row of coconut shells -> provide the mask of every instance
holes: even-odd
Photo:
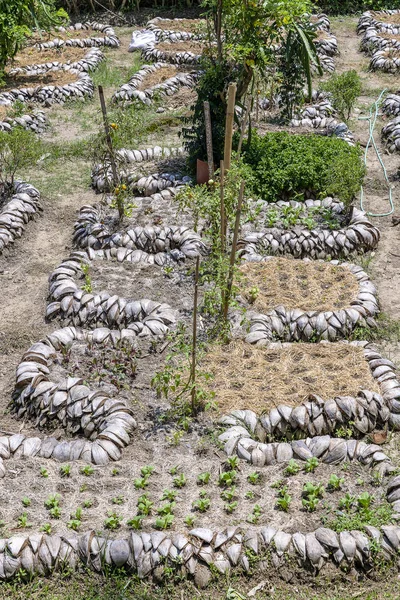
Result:
[[[51,61],[45,62],[38,64],[29,65],[22,67],[16,67],[10,70],[8,74],[12,76],[20,74],[25,74],[33,76],[38,74],[42,74],[48,71],[52,71],[63,70],[67,71],[72,69],[82,72],[87,72],[94,71],[105,58],[104,52],[96,48],[90,48],[80,60],[76,61],[65,61],[67,62]],[[45,59],[46,55],[44,51],[43,58]]]
[[[373,70],[381,70],[388,73],[396,73],[400,68],[400,49],[398,48],[389,47],[382,50],[377,50],[373,55],[371,60],[370,67]]]
[[[0,254],[11,244],[17,239],[21,237],[29,221],[33,219],[42,209],[40,201],[40,194],[38,190],[30,184],[22,181],[14,181],[11,187],[11,195],[10,200],[3,205],[0,212]]]
[[[387,115],[393,115],[395,116],[400,115],[400,95],[396,94],[387,94],[384,99],[382,105],[382,111]]]
[[[37,102],[46,105],[50,105],[54,103],[63,103],[67,100],[72,99],[83,99],[93,97],[94,88],[93,81],[87,74],[76,70],[64,68],[58,70],[68,70],[76,75],[77,80],[71,83],[56,85],[44,85],[36,87],[17,88],[6,92],[0,93],[0,104],[17,101],[24,102]]]
[[[382,31],[373,26],[366,28],[360,44],[360,49],[372,55],[378,50],[383,50],[391,48],[400,49],[400,40],[395,37],[396,34],[393,34],[393,38],[384,37]]]
[[[29,114],[25,114],[14,117],[3,117],[0,121],[0,131],[10,132],[16,127],[23,127],[24,129],[32,131],[36,133],[43,133],[45,130],[47,125],[47,121],[44,111],[36,110]],[[9,105],[12,109],[12,104],[7,102],[5,105]]]
[[[187,19],[181,19],[179,18],[169,19],[157,17],[147,22],[146,29],[153,32],[159,41],[168,40],[172,42],[178,41],[197,40],[205,39],[205,34],[200,32],[198,33],[186,31],[184,29]],[[175,26],[183,25],[181,30],[177,30]],[[206,26],[206,21],[204,20],[201,22]],[[168,25],[172,27],[172,29],[168,29]],[[164,24],[164,28],[160,26]]]
[[[106,224],[104,212],[102,207],[85,205],[80,210],[78,219],[74,226],[74,235],[73,240],[74,244],[83,248],[91,247],[95,250],[117,248],[123,248],[129,250],[140,250],[149,254],[165,253],[169,254],[175,250],[179,251],[181,258],[193,258],[199,255],[207,253],[207,248],[198,234],[187,227],[182,226],[166,227],[151,226],[141,227],[137,226],[124,232],[112,232]],[[120,255],[117,260],[127,260]]]
[[[182,87],[193,88],[198,80],[199,74],[197,71],[179,73],[157,84],[142,90],[138,89],[149,74],[160,70],[160,74],[162,78],[162,70],[171,66],[167,63],[156,63],[153,65],[144,65],[138,72],[134,74],[126,84],[121,85],[112,97],[112,101],[116,103],[128,103],[137,100],[151,106],[154,96],[171,96],[177,93]]]
[[[53,375],[54,368],[58,369],[64,355],[76,344],[82,346],[118,348],[120,344],[135,346],[136,334],[131,330],[115,331],[103,328],[90,331],[67,327],[54,332],[39,342],[33,344],[23,356],[17,368],[15,389],[12,397],[11,412],[18,418],[33,420],[36,427],[46,429],[50,427],[63,428],[70,439],[61,442],[54,437],[29,437],[19,434],[0,437],[0,459],[40,456],[64,462],[81,459],[99,465],[107,464],[111,460],[118,460],[121,456],[121,449],[130,442],[130,434],[136,427],[136,423],[125,400],[102,389],[93,390],[78,377]],[[5,476],[5,466],[0,463],[0,475]],[[84,436],[77,439],[70,438],[77,435]]]
[[[166,51],[158,49],[157,44],[150,44],[145,48],[141,52],[143,60],[153,62],[160,62],[181,65],[196,65],[200,63],[202,56],[201,54],[196,54],[190,51],[174,51],[174,42],[170,41],[168,42],[171,46],[171,50]]]
[[[174,148],[161,148],[159,145],[154,147],[141,150],[137,150],[121,149],[115,152],[115,160],[118,166],[119,174],[119,179],[127,183],[132,184],[132,189],[145,193],[145,195],[152,195],[165,189],[170,188],[175,188],[193,182],[190,177],[178,174],[164,173],[158,173],[146,176],[139,175],[130,166],[140,162],[180,156],[184,155],[184,150],[182,147]],[[111,164],[107,159],[102,163],[93,166],[91,175],[92,187],[99,192],[111,191],[114,186]]]
[[[241,250],[242,256],[247,260],[251,260],[252,256],[262,254],[281,255],[290,254],[297,258],[317,258],[322,259],[347,257],[353,254],[366,252],[375,248],[380,240],[380,232],[368,219],[365,212],[353,207],[347,226],[337,230],[323,229],[296,229],[284,230],[276,228],[267,228],[262,231],[248,233],[239,241],[238,246]],[[303,204],[310,207],[319,207],[324,206],[323,201],[309,199],[303,203],[279,201],[277,206],[291,206],[296,205],[300,208]]]
[[[349,336],[356,326],[371,327],[377,327],[374,318],[378,313],[379,309],[375,287],[361,267],[350,263],[340,263],[334,259],[330,264],[337,265],[349,270],[357,280],[359,288],[357,296],[348,307],[331,311],[308,311],[297,309],[287,309],[283,306],[279,306],[265,314],[249,313],[250,329],[245,341],[252,344],[263,345],[277,339],[288,342],[308,341],[315,339],[332,341]],[[252,262],[266,262],[273,259],[273,257],[263,257],[255,255],[251,257]],[[309,263],[309,258],[303,260]]]
[[[97,293],[88,293],[81,289],[76,280],[83,277],[83,270],[85,265],[89,266],[92,259],[97,258],[107,260],[111,258],[111,250],[102,250],[94,251],[89,248],[87,252],[74,252],[57,267],[50,276],[49,303],[46,310],[46,319],[62,318],[65,324],[83,327],[93,328],[105,326],[121,329],[130,328],[139,336],[156,335],[165,335],[171,324],[175,323],[175,313],[169,305],[145,299],[139,300],[128,300],[104,291]],[[132,263],[134,258],[146,260],[149,255],[139,250],[130,252],[135,253],[135,257],[131,256]],[[118,255],[118,251],[127,252],[124,248],[112,248],[114,254]]]
[[[400,10],[381,10],[379,11],[367,11],[362,14],[359,20],[357,28],[357,33],[360,34],[364,33],[369,28],[373,28],[383,33],[394,34],[400,34],[400,26],[399,24],[382,21],[379,17],[389,17],[393,15],[400,15]]]
[[[92,22],[77,23],[73,25],[65,27],[58,27],[54,30],[56,35],[58,31],[62,34],[66,33],[72,35],[74,31],[88,30],[88,38],[73,38],[73,37],[66,39],[55,38],[49,41],[38,43],[36,45],[39,49],[52,48],[58,48],[63,46],[78,47],[98,47],[102,46],[119,47],[120,43],[118,38],[115,33],[114,29],[110,25]],[[92,36],[90,29],[104,35],[100,36]]]
[[[307,401],[296,407],[280,405],[264,414],[258,419],[253,416],[247,420],[247,415],[245,420],[247,428],[254,432],[259,440],[263,442],[268,438],[279,439],[292,432],[301,433],[311,437],[334,433],[337,428],[352,421],[356,431],[363,435],[378,427],[383,427],[387,422],[395,429],[400,429],[400,385],[396,377],[395,367],[391,361],[382,357],[380,353],[367,342],[354,341],[350,345],[363,347],[365,358],[371,370],[372,376],[379,385],[381,395],[367,390],[360,391],[357,397],[339,396],[325,401],[315,395],[310,395]],[[270,349],[290,348],[291,343],[272,342],[266,346]],[[222,423],[229,425],[236,425],[234,423],[223,418]],[[348,344],[347,340],[336,343]],[[319,344],[329,344],[330,342],[323,341]],[[244,411],[250,415],[251,411]]]
[[[140,533],[132,532],[127,538],[105,539],[92,531],[68,537],[55,535],[33,534],[29,536],[16,535],[7,539],[0,540],[0,579],[9,579],[23,568],[28,574],[46,575],[58,570],[77,570],[81,564],[102,573],[106,566],[120,568],[136,573],[140,579],[153,575],[161,579],[166,566],[174,568],[180,576],[193,576],[197,587],[205,587],[212,579],[211,565],[218,573],[227,575],[234,569],[246,572],[252,571],[249,556],[261,556],[257,567],[259,575],[269,577],[274,569],[282,572],[283,567],[290,570],[289,578],[296,578],[296,570],[304,568],[315,573],[329,562],[347,570],[351,567],[370,572],[376,564],[384,561],[395,563],[400,547],[400,527],[392,525],[384,526],[380,529],[367,525],[364,531],[354,530],[337,533],[329,528],[321,527],[311,532],[288,533],[269,526],[252,529],[234,526],[218,531],[205,528],[196,528],[187,533],[145,532]],[[395,478],[388,485],[398,485]]]
[[[385,143],[388,149],[391,153],[400,151],[400,115],[394,119],[387,123],[383,128],[381,133],[382,139]]]

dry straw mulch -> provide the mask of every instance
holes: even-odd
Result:
[[[260,414],[282,404],[296,407],[306,400],[310,394],[315,394],[326,400],[342,395],[355,396],[362,388],[378,392],[379,388],[372,376],[362,348],[340,343],[322,344],[300,343],[276,349],[260,348],[248,344],[240,340],[236,340],[226,345],[213,346],[201,361],[202,369],[212,374],[213,378],[208,385],[210,390],[214,391],[219,413],[224,414],[236,409],[250,409]]]
[[[53,30],[49,32],[43,32],[40,34],[36,34],[32,36],[29,40],[29,44],[44,43],[56,39],[66,40],[73,39],[86,39],[96,37],[104,37],[105,34],[98,30],[91,29],[72,30],[68,30],[64,32]]]
[[[8,69],[11,69],[19,67],[25,67],[31,65],[41,64],[49,62],[53,62],[57,61],[61,63],[66,63],[67,61],[74,62],[81,60],[88,51],[88,48],[64,47],[57,49],[46,49],[40,50],[35,47],[26,47],[19,52],[9,64]]]
[[[179,71],[178,66],[171,65],[170,67],[166,67],[158,69],[152,72],[145,76],[138,89],[141,90],[147,89],[164,82],[168,79],[173,77],[177,75]]]
[[[172,20],[167,20],[156,23],[157,27],[163,30],[170,31],[184,31],[192,33],[196,33],[200,30],[206,27],[206,20],[202,19],[179,19],[178,21]]]
[[[307,262],[282,258],[276,258],[263,262],[251,262],[243,264],[240,268],[243,277],[239,279],[238,286],[241,293],[250,303],[252,299],[250,292],[251,288],[257,287],[259,292],[252,305],[253,309],[261,313],[265,313],[279,306],[283,306],[287,309],[300,309],[306,311],[333,311],[347,307],[357,298],[359,287],[356,278],[347,268],[327,262]]]
[[[387,23],[392,24],[400,24],[400,13],[392,14],[386,14],[382,12],[378,11],[372,11],[372,13],[375,19],[379,22]]]
[[[76,73],[72,73],[69,71],[58,70],[56,71],[49,71],[45,73],[36,75],[19,74],[14,77],[6,77],[6,82],[4,86],[0,87],[0,93],[9,90],[17,88],[36,88],[50,85],[59,86],[65,85],[74,82],[78,81],[78,77]]]
[[[157,44],[156,49],[165,52],[175,53],[182,52],[190,52],[194,54],[199,55],[204,51],[205,46],[204,42],[189,40],[189,41],[176,42],[172,42],[165,41]]]

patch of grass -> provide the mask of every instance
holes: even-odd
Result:
[[[393,508],[386,500],[380,503],[367,508],[355,507],[354,510],[342,510],[337,512],[334,518],[330,519],[324,519],[324,526],[338,532],[344,531],[359,530],[363,531],[366,525],[370,525],[379,528],[392,522]]]
[[[131,55],[132,57],[132,64],[127,68],[114,66],[109,59],[102,62],[92,75],[92,78],[96,88],[99,84],[105,88],[116,88],[125,83],[139,70],[142,64],[139,54],[135,53]]]
[[[400,342],[400,320],[395,319],[385,313],[380,313],[380,315],[376,318],[377,328],[368,328],[360,326],[355,328],[351,335],[351,340],[385,341],[388,342]]]

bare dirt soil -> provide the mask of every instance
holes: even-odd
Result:
[[[37,47],[28,47],[21,50],[13,59],[8,68],[25,67],[29,65],[33,65],[56,61],[63,63],[79,61],[86,54],[88,50],[87,48],[66,47],[39,50]]]

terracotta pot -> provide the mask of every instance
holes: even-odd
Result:
[[[197,184],[204,184],[208,182],[209,180],[209,174],[208,163],[204,161],[197,159],[197,163],[196,178]]]

